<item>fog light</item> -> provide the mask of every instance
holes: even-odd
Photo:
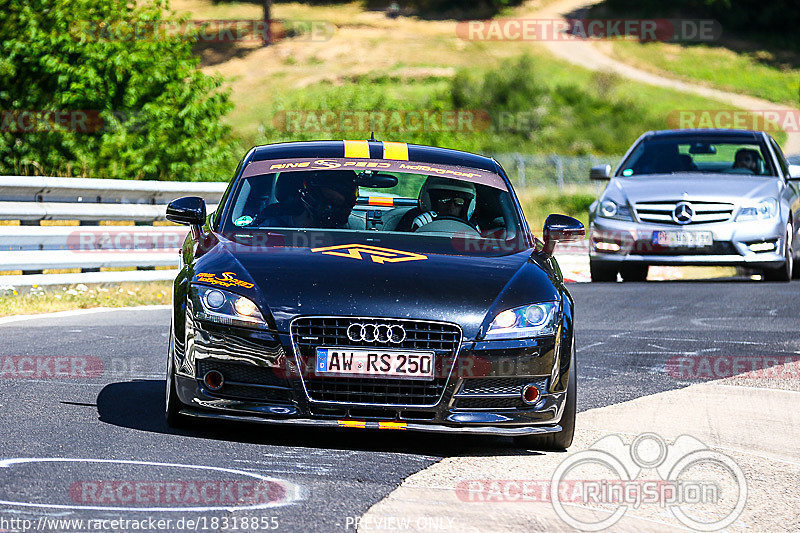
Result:
[[[536,402],[539,398],[540,394],[538,388],[534,385],[526,385],[522,391],[522,397],[523,401],[527,404],[532,404]]]
[[[218,371],[212,370],[205,374],[203,380],[206,386],[210,389],[215,391],[221,389],[224,383],[224,379],[222,374]]]
[[[775,250],[776,246],[775,242],[763,242],[761,243],[754,243],[749,245],[749,249],[753,252],[766,252]]]
[[[603,252],[617,252],[621,249],[620,245],[616,243],[611,243],[605,242],[599,241],[601,242],[595,242],[593,243],[595,250]]]

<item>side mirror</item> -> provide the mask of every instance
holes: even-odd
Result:
[[[592,167],[590,171],[590,180],[609,180],[611,175],[611,166],[607,164],[601,165]]]
[[[792,164],[793,165],[789,165],[789,179],[792,180],[800,180],[800,165],[796,165]]]
[[[585,228],[581,222],[569,216],[558,214],[550,214],[545,221],[543,232],[544,252],[551,256],[557,243],[562,242],[570,242],[579,241],[583,239],[585,235]]]
[[[206,215],[206,206],[204,200],[199,197],[184,197],[171,201],[166,208],[166,216],[167,220],[181,224],[188,225],[195,225],[199,226],[205,223]]]

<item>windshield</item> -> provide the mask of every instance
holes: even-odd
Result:
[[[638,145],[621,167],[620,175],[629,176],[647,174],[712,173],[771,176],[776,176],[765,146],[756,142],[743,142],[731,140],[712,140],[701,137],[691,138],[682,137],[673,139],[667,138],[648,139]]]
[[[442,253],[494,254],[518,251],[527,247],[511,194],[505,182],[499,175],[485,170],[401,161],[329,159],[321,160],[297,159],[253,162],[247,167],[229,200],[223,216],[221,230],[227,237],[240,243],[269,233],[276,245],[298,247],[328,245],[343,242],[401,244],[416,249]],[[308,240],[309,231],[314,233],[314,243]]]

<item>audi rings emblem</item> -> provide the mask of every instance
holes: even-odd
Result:
[[[347,329],[347,335],[349,340],[353,342],[371,342],[401,344],[406,338],[406,333],[402,325],[376,324],[368,324],[352,323]]]

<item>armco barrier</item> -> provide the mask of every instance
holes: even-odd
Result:
[[[170,182],[22,176],[0,176],[0,220],[19,220],[21,225],[0,225],[0,271],[23,271],[22,275],[0,275],[0,287],[105,282],[166,280],[174,278],[176,269],[153,270],[157,267],[177,267],[179,250],[188,230],[183,226],[153,226],[154,222],[165,219],[166,204],[173,199],[183,196],[201,196],[207,201],[209,213],[214,210],[228,184],[217,182]],[[555,252],[559,255],[585,255],[588,251],[588,242],[561,245]],[[44,269],[81,269],[81,274],[41,274]],[[80,225],[39,225],[42,220],[63,221],[79,221]],[[99,225],[99,221],[129,221],[137,225]],[[138,270],[100,272],[100,269],[125,267]]]
[[[176,269],[154,271],[155,267],[177,267],[179,250],[188,230],[182,226],[154,226],[154,222],[164,220],[167,202],[182,196],[202,196],[208,205],[208,212],[214,211],[228,183],[212,182],[172,182],[21,176],[0,176],[0,220],[20,221],[20,225],[0,225],[0,271],[23,271],[22,275],[0,276],[0,285],[21,286],[76,283],[163,280],[175,278]],[[81,269],[81,274],[41,274],[44,269]],[[99,272],[101,268],[134,267],[138,270]],[[136,225],[100,225],[100,221],[126,221]],[[58,225],[57,221],[78,221],[80,225]],[[50,226],[39,225],[44,220],[55,221]]]

